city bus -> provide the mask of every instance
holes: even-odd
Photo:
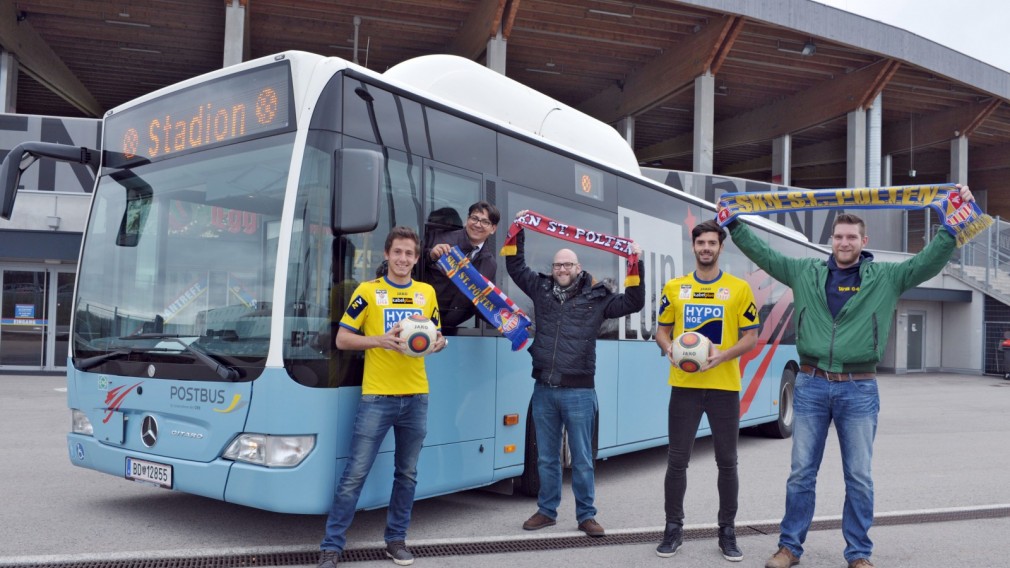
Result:
[[[441,54],[410,60],[379,74],[335,57],[288,52],[228,67],[173,85],[112,109],[103,118],[100,150],[29,141],[9,152],[0,170],[4,192],[1,216],[10,218],[21,173],[39,158],[87,163],[97,174],[80,255],[67,365],[68,453],[71,464],[154,486],[272,511],[311,514],[326,513],[349,453],[350,432],[361,385],[363,355],[334,348],[335,328],[357,284],[377,277],[385,236],[394,225],[413,226],[425,240],[454,224],[443,215],[450,208],[463,220],[470,204],[485,199],[504,212],[492,245],[499,248],[514,213],[525,208],[577,226],[636,240],[644,248],[646,307],[639,313],[604,323],[597,345],[598,430],[593,443],[599,459],[667,444],[668,362],[654,342],[659,295],[666,280],[693,270],[690,228],[715,214],[714,204],[643,176],[630,147],[613,128],[471,61]],[[487,486],[535,494],[539,485],[530,401],[533,385],[530,356],[513,350],[496,328],[476,318],[444,333],[453,337],[446,350],[425,358],[430,387],[428,430],[418,468],[418,498]],[[742,359],[741,425],[781,439],[791,434],[793,381],[797,368],[791,291],[759,271],[727,240],[720,266],[752,283],[762,319],[758,347]],[[386,506],[393,472],[392,434],[384,443],[363,491],[359,508]],[[800,234],[765,220],[746,219],[779,250],[795,256],[824,254]],[[617,291],[623,290],[624,259],[596,250],[578,250],[584,269]],[[545,272],[561,242],[530,233],[526,248],[528,264]],[[500,257],[497,285],[529,314],[532,303],[507,277]],[[697,434],[710,434],[705,421]]]

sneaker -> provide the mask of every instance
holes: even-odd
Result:
[[[538,530],[546,527],[556,525],[556,520],[537,512],[523,523],[523,529],[529,531]]]
[[[789,549],[783,546],[765,563],[765,568],[789,568],[800,563],[800,559],[793,554]]]
[[[601,537],[605,536],[604,528],[593,518],[589,518],[582,521],[577,528],[591,537]]]
[[[317,568],[335,568],[340,558],[341,553],[339,551],[331,550],[322,550],[320,554],[319,560]]]
[[[413,556],[406,547],[404,541],[392,541],[387,543],[385,552],[387,557],[393,560],[394,563],[400,566],[409,566],[415,561]]]
[[[848,568],[874,568],[874,565],[866,558],[860,558],[848,563]]]
[[[734,527],[719,527],[718,545],[724,558],[729,561],[738,562],[743,559],[743,554],[737,545]]]
[[[667,523],[661,543],[656,547],[656,553],[658,557],[666,558],[674,556],[682,545],[683,539],[682,526],[671,523]]]

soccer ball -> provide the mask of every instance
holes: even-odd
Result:
[[[437,336],[437,330],[435,324],[429,319],[421,315],[415,314],[400,321],[401,330],[398,336],[406,342],[402,354],[412,357],[423,357],[433,350]]]
[[[711,343],[707,337],[697,332],[686,332],[674,339],[672,346],[672,356],[673,364],[686,373],[693,373],[698,372],[706,361],[710,353]]]

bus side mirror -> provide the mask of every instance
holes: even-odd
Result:
[[[331,227],[335,234],[354,234],[373,230],[378,226],[379,205],[383,176],[382,170],[383,160],[382,154],[374,150],[346,148],[335,151],[331,220]]]
[[[116,239],[116,246],[133,247],[138,246],[140,237],[147,220],[153,201],[153,190],[145,180],[130,170],[121,170],[111,174],[109,178],[117,182],[124,188],[126,196],[125,205]]]
[[[87,148],[44,142],[25,142],[13,148],[7,155],[0,164],[0,181],[3,185],[2,190],[3,201],[0,205],[0,217],[9,220],[11,216],[20,178],[24,171],[34,163],[39,157],[47,157],[61,161],[81,163],[90,166],[93,172],[97,173],[98,165],[98,153]]]

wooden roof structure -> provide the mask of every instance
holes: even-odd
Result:
[[[380,72],[407,59],[431,53],[454,53],[483,63],[488,40],[500,32],[507,43],[506,75],[609,124],[631,115],[635,118],[634,152],[642,165],[692,170],[695,78],[708,71],[714,75],[714,173],[770,182],[773,139],[792,134],[792,185],[811,188],[845,186],[847,113],[882,97],[882,153],[892,155],[893,184],[944,182],[951,167],[951,138],[968,136],[969,184],[989,191],[988,210],[1010,218],[1010,75],[910,33],[806,0],[748,3],[713,0],[205,0],[0,0],[0,45],[17,57],[21,71],[17,89],[17,113],[64,116],[100,116],[105,110],[156,89],[223,66],[227,6],[234,2],[246,8],[247,59],[292,49],[342,57]]]

